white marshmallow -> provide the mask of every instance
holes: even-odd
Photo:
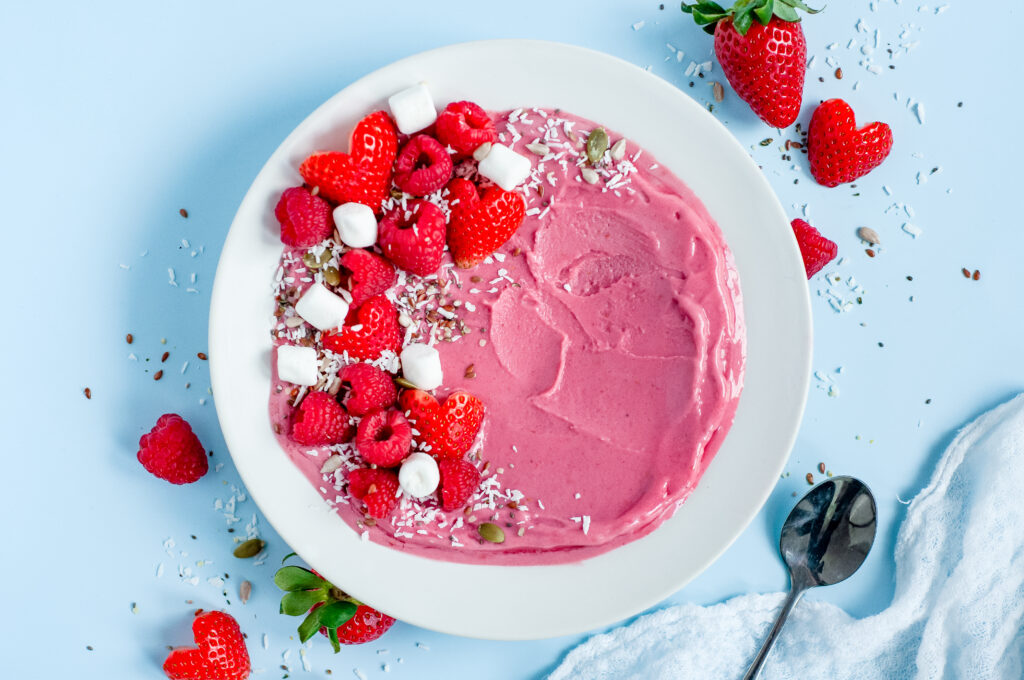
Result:
[[[280,345],[277,349],[277,369],[280,380],[299,385],[311,386],[316,384],[318,380],[318,368],[317,353],[314,348],[291,345]]]
[[[434,390],[442,384],[443,376],[439,353],[436,348],[420,343],[411,343],[403,349],[400,356],[403,377],[421,390]]]
[[[402,492],[414,498],[422,498],[431,494],[437,489],[440,479],[438,464],[431,455],[421,452],[414,452],[403,462],[399,471],[399,481]]]
[[[303,319],[319,330],[324,331],[333,329],[343,325],[349,309],[349,304],[342,298],[332,292],[326,287],[320,283],[314,283],[304,293],[295,306],[296,313]]]
[[[431,95],[425,84],[420,83],[392,95],[387,101],[400,133],[409,135],[424,129],[435,122],[437,118],[437,112]]]
[[[354,248],[364,248],[372,246],[376,243],[378,235],[378,225],[373,210],[369,207],[359,203],[345,203],[336,207],[333,212],[334,221],[342,241],[347,245]]]
[[[488,153],[479,163],[479,172],[505,190],[510,191],[523,182],[529,177],[532,167],[529,158],[519,154],[504,145],[494,144]]]

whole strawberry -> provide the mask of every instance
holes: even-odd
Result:
[[[808,131],[808,157],[811,174],[819,184],[830,187],[853,181],[866,174],[883,162],[891,150],[893,143],[893,137],[890,127],[886,123],[875,122],[858,129],[852,108],[843,99],[830,99],[820,104],[813,114]]]
[[[286,592],[281,601],[280,612],[292,616],[307,615],[298,628],[300,644],[307,642],[318,630],[329,638],[335,653],[340,652],[340,644],[361,644],[378,639],[395,623],[395,619],[354,599],[321,577],[317,572],[294,566],[285,566],[274,575],[275,584]]]
[[[797,10],[817,13],[800,0],[739,0],[728,11],[714,2],[682,3],[682,11],[692,14],[697,24],[704,26],[704,30],[714,35],[715,53],[728,81],[739,97],[749,105],[754,113],[772,127],[785,128],[794,123],[800,111],[806,67],[806,43]]]
[[[192,624],[193,636],[197,647],[180,647],[173,649],[164,662],[163,669],[170,680],[243,680],[250,676],[251,664],[244,638],[236,620],[228,614],[220,611],[200,612],[195,617]]]
[[[425,450],[440,461],[444,459],[459,459],[472,448],[483,421],[485,410],[481,400],[467,392],[460,390],[451,393],[442,404],[429,393],[419,390],[404,390],[399,398],[399,406],[407,415],[410,423],[419,433],[415,438],[426,446]]]
[[[158,477],[174,484],[183,484],[195,482],[208,472],[208,461],[205,450],[187,422],[178,414],[165,414],[160,417],[151,431],[140,438],[137,458],[146,470]]]

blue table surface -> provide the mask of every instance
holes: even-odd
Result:
[[[14,1],[0,10],[0,132],[8,261],[2,277],[11,290],[2,345],[7,386],[0,516],[6,538],[0,569],[6,614],[1,637],[6,677],[157,678],[167,644],[190,643],[187,627],[192,609],[226,607],[247,631],[254,664],[267,677],[304,676],[293,619],[279,615],[271,574],[289,550],[249,499],[236,500],[241,527],[256,517],[270,552],[263,565],[232,558],[229,526],[214,500],[245,496],[218,429],[205,362],[208,303],[219,252],[236,207],[265,160],[292,128],[325,99],[361,75],[411,53],[455,42],[498,37],[539,37],[597,48],[646,67],[703,102],[712,102],[712,81],[723,80],[717,64],[704,80],[684,75],[689,62],[712,59],[711,41],[671,2],[521,2],[513,6],[474,2],[305,2],[54,3]],[[803,154],[782,161],[780,143],[797,135],[766,128],[730,90],[714,111],[759,162],[792,218],[804,214],[842,249],[833,291],[862,301],[843,313],[833,311],[822,276],[811,282],[816,342],[809,407],[785,474],[757,519],[710,569],[666,602],[713,603],[740,593],[782,590],[788,583],[774,546],[779,525],[818,464],[868,481],[881,511],[880,540],[860,574],[840,586],[814,593],[864,617],[885,608],[893,592],[892,546],[907,500],[927,481],[934,463],[960,424],[1022,389],[1021,321],[1017,260],[1024,244],[1016,203],[1020,189],[1019,75],[1000,44],[1014,39],[1020,8],[1006,1],[983,13],[965,4],[848,0],[805,22],[811,64],[801,119],[805,126],[817,100],[841,95],[865,121],[884,120],[893,127],[896,145],[886,164],[853,186],[825,190],[810,179]],[[316,675],[416,678],[540,678],[584,635],[521,644],[458,639],[398,623],[381,641],[335,654],[319,638],[305,656]],[[183,413],[214,454],[212,473],[191,487],[173,487],[144,473],[135,460],[137,439],[163,412]],[[867,224],[882,235],[877,257],[869,258],[854,231]],[[242,578],[254,583],[254,597],[243,607],[234,597]],[[982,272],[978,282],[963,278],[963,267]],[[908,223],[922,229],[916,239],[901,229]],[[849,276],[864,289],[851,293]]]

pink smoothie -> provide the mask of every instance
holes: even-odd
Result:
[[[348,498],[343,472],[364,465],[349,444],[310,450],[287,438],[291,386],[273,378],[270,412],[283,448],[352,528],[369,540],[429,558],[465,562],[516,565],[553,564],[584,560],[646,535],[672,514],[697,484],[730,427],[741,390],[745,345],[738,277],[722,235],[698,198],[676,177],[628,140],[623,151],[613,145],[622,137],[609,130],[611,145],[596,179],[585,172],[583,144],[595,123],[568,114],[533,109],[494,115],[502,141],[533,161],[534,173],[522,188],[529,214],[516,234],[493,258],[471,270],[455,270],[447,259],[436,281],[403,276],[394,299],[414,320],[406,339],[428,332],[424,312],[441,303],[439,350],[445,375],[438,399],[459,388],[475,393],[486,405],[484,428],[470,457],[485,473],[483,486],[466,512],[442,512],[435,502],[404,500],[391,519],[366,525],[359,503]],[[304,268],[301,250],[286,251],[278,289],[303,288],[323,274]],[[314,329],[286,325],[288,310],[276,326],[276,342],[318,342]],[[505,531],[501,545],[480,540],[477,526],[492,521]],[[321,389],[327,389],[344,359],[326,354]],[[426,308],[415,306],[419,291],[428,292]],[[395,370],[398,363],[388,356],[377,364]]]

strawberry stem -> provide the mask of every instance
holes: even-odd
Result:
[[[724,19],[731,19],[733,26],[741,35],[745,35],[755,20],[766,26],[774,16],[786,22],[799,22],[801,19],[796,10],[800,10],[813,15],[821,10],[812,9],[801,0],[737,0],[730,9],[725,9],[716,2],[705,0],[690,4],[683,0],[681,7],[682,11],[693,16],[695,22],[709,34],[713,34],[718,23]]]

